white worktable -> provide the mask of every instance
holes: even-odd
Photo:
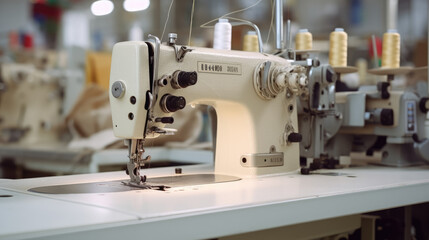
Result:
[[[117,180],[126,178],[123,172],[118,172],[18,180],[0,181],[0,194],[10,194],[14,197],[0,198],[0,238],[14,239],[27,237],[49,239],[120,239],[138,236],[148,239],[192,239],[211,238],[272,228],[402,206],[425,202],[429,202],[429,166],[407,168],[393,168],[372,166],[334,170],[323,170],[322,173],[336,173],[332,175],[317,174],[305,176],[295,173],[255,178],[249,178],[234,182],[175,188],[166,191],[144,190],[110,193],[71,194],[46,195],[27,192],[27,189],[40,186]],[[144,173],[150,177],[174,173],[174,168],[146,169]],[[210,165],[183,167],[184,174],[196,172],[212,172]]]

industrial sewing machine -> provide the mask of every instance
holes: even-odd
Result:
[[[389,82],[381,82],[376,86],[362,86],[358,91],[350,92],[341,92],[335,93],[335,114],[328,118],[321,124],[313,123],[316,139],[312,143],[316,148],[307,148],[313,151],[306,151],[306,141],[301,146],[301,155],[315,159],[308,167],[302,168],[302,173],[307,174],[312,170],[323,168],[334,168],[341,164],[341,159],[349,159],[351,152],[364,152],[366,156],[371,156],[376,152],[381,152],[381,158],[377,163],[379,164],[400,167],[425,163],[429,161],[429,140],[418,134],[424,132],[424,124],[429,105],[428,98],[422,97],[410,90],[398,91],[389,91]],[[303,136],[310,134],[302,132]],[[310,121],[316,121],[309,118]]]
[[[55,128],[61,121],[62,88],[58,77],[36,68],[30,64],[25,64],[9,63],[1,65],[1,78],[3,79],[0,83],[2,90],[0,94],[0,143],[7,144],[31,145],[37,143],[43,143],[56,142],[58,139],[58,133]]]
[[[380,164],[395,166],[406,166],[424,162],[429,160],[429,141],[417,133],[424,133],[425,114],[428,110],[428,99],[411,90],[401,91],[390,91],[390,81],[394,79],[394,74],[404,73],[409,68],[383,68],[371,70],[373,74],[386,75],[388,80],[373,86],[363,86],[358,91],[344,92],[337,92],[336,86],[342,83],[337,81],[342,73],[349,73],[355,71],[352,67],[346,66],[333,68],[328,65],[312,67],[309,71],[308,92],[299,96],[298,109],[299,132],[304,136],[300,146],[301,159],[310,161],[302,161],[302,165],[309,165],[301,168],[301,173],[307,174],[312,170],[323,168],[333,168],[351,165],[351,151],[363,152],[371,157],[376,150],[382,153]],[[295,58],[305,62],[315,62],[308,58],[308,51],[312,51],[311,47],[297,52]]]
[[[146,177],[140,175],[139,168],[150,160],[150,156],[144,157],[144,142],[146,138],[154,138],[162,134],[172,134],[175,130],[164,127],[174,121],[173,113],[185,107],[186,104],[204,104],[213,106],[217,114],[217,133],[215,159],[215,173],[239,176],[251,176],[289,172],[299,169],[299,144],[301,136],[298,132],[296,97],[305,91],[307,81],[306,68],[300,65],[292,65],[290,61],[269,54],[234,51],[228,51],[203,48],[190,48],[175,46],[176,36],[170,33],[168,45],[161,45],[157,37],[151,36],[148,42],[125,42],[116,44],[113,50],[110,84],[110,101],[115,136],[126,139],[129,150],[129,161],[126,172],[130,175],[130,185],[144,185]]]
[[[424,163],[429,161],[429,140],[422,136],[426,114],[428,110],[428,98],[418,96],[415,92],[409,90],[401,91],[392,91],[384,90],[380,91],[381,87],[372,86],[360,87],[358,92],[354,93],[348,92],[337,94],[337,100],[344,109],[343,122],[340,135],[353,136],[352,151],[363,152],[370,156],[376,151],[381,151],[381,160],[380,164],[399,167],[420,164]],[[339,148],[345,150],[347,147],[342,144],[343,140],[334,141],[328,146],[334,152],[338,152]]]

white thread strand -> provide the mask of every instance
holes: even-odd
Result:
[[[214,49],[218,49],[231,50],[232,27],[231,24],[230,24],[227,19],[223,19],[221,18],[218,23],[216,23],[214,30],[214,41],[213,47]]]
[[[258,1],[254,3],[254,4],[242,9],[237,10],[226,14],[221,17],[222,18],[226,17],[226,16],[241,12],[245,11],[259,4],[262,0],[258,0]]]
[[[195,4],[195,0],[193,0],[192,4],[191,17],[190,22],[189,35],[188,42],[188,46],[190,46],[191,42],[192,28],[193,22],[194,10]]]
[[[273,0],[271,2],[271,19],[268,33],[265,44],[268,45],[269,40],[270,36],[273,26],[274,12],[275,8],[274,7]]]
[[[161,43],[166,29],[166,28],[170,15],[171,9],[174,2],[174,0],[172,0],[169,7],[166,20],[164,26],[163,31],[161,37]]]
[[[211,20],[199,26],[202,28],[213,28],[213,26],[206,26],[209,24],[220,19],[220,18],[235,19],[237,18],[226,17],[228,16],[239,12],[241,12],[247,10],[259,4],[262,0],[258,0],[258,1],[251,5],[243,9],[237,10],[226,14],[221,17]],[[244,22],[250,22],[248,21],[239,19]]]

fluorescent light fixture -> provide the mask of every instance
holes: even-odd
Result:
[[[113,11],[114,7],[113,3],[109,0],[100,0],[93,2],[91,5],[91,12],[96,16],[101,16],[109,14]]]
[[[150,0],[125,0],[123,4],[124,9],[129,12],[141,11],[146,9],[148,8],[150,4]]]

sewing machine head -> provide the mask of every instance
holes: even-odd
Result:
[[[287,60],[275,56],[262,53],[218,50],[203,48],[189,48],[176,46],[174,39],[170,38],[169,45],[161,45],[156,37],[151,36],[151,42],[125,42],[116,44],[113,50],[110,84],[110,100],[115,135],[128,140],[130,162],[127,169],[133,183],[146,180],[139,175],[138,168],[151,158],[143,156],[143,143],[145,138],[152,138],[164,134],[170,134],[174,131],[164,127],[173,122],[174,112],[178,111],[188,104],[204,104],[213,106],[217,113],[217,134],[215,160],[215,172],[241,176],[251,176],[285,172],[297,170],[299,166],[299,142],[302,138],[298,132],[296,102],[296,96],[303,92],[307,83],[306,68],[299,65],[293,65]]]

